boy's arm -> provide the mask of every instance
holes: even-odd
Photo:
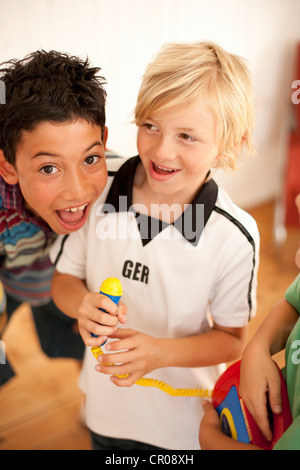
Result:
[[[55,270],[52,282],[52,297],[57,306],[67,315],[72,318],[78,319],[78,311],[84,297],[88,292],[84,282],[76,277],[68,274],[62,274]]]
[[[162,367],[176,366],[177,367],[203,367],[233,361],[240,357],[244,349],[247,338],[248,326],[240,328],[231,328],[218,325],[214,323],[213,327],[206,332],[199,335],[184,338],[166,339],[162,341],[162,354],[161,361]]]
[[[125,321],[126,307],[121,302],[118,307],[111,299],[99,293],[92,293],[88,291],[84,281],[74,276],[67,274],[62,274],[55,270],[52,283],[52,297],[57,306],[67,315],[78,320],[79,330],[84,342],[88,346],[99,346],[109,336],[113,334],[119,319],[123,324]],[[90,333],[94,333],[98,337],[93,337]]]
[[[0,283],[0,335],[2,331],[3,330],[6,323],[7,318],[6,311],[6,297],[4,289],[1,280]]]
[[[112,380],[118,386],[132,386],[139,378],[155,369],[166,367],[204,367],[234,360],[241,356],[247,338],[247,327],[239,328],[226,328],[215,324],[208,332],[190,337],[176,338],[155,338],[149,335],[128,329],[119,329],[112,335],[121,341],[115,341],[106,345],[107,353],[98,357],[99,364],[95,368],[100,372],[113,375]],[[127,378],[120,378],[115,376],[129,374]],[[118,365],[108,366],[107,363],[118,363]]]
[[[5,326],[7,321],[7,318],[6,309],[2,310],[4,311],[0,311],[0,335]]]
[[[273,355],[285,348],[286,342],[293,328],[299,317],[297,311],[283,298],[270,312],[261,325],[254,336],[245,349],[242,359],[241,366],[240,387],[239,391],[247,407],[266,438],[270,440],[272,435],[268,418],[267,403],[267,392],[271,408],[274,413],[281,413],[281,390],[280,379],[277,367],[272,359]]]

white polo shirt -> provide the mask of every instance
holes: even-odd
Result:
[[[123,285],[123,301],[128,308],[126,328],[132,328],[156,337],[184,337],[203,333],[210,328],[211,320],[220,325],[228,327],[244,327],[256,310],[256,291],[259,250],[259,236],[256,224],[252,217],[232,203],[227,194],[211,179],[202,187],[192,203],[175,223],[162,223],[150,216],[140,214],[132,205],[132,190],[135,171],[140,161],[139,157],[128,159],[107,160],[109,175],[107,187],[91,211],[88,221],[82,229],[60,239],[52,250],[52,260],[56,259],[57,271],[74,275],[85,280],[89,290],[97,292],[103,280],[110,276],[119,278]],[[98,434],[120,438],[133,439],[168,449],[199,449],[198,431],[202,413],[201,399],[194,397],[173,397],[156,388],[136,385],[129,388],[118,387],[111,383],[108,376],[95,371],[95,359],[87,347],[80,384],[87,395],[86,411],[88,427]],[[181,368],[172,367],[154,370],[148,376],[162,381],[176,388],[199,388],[212,389],[216,380],[225,367],[221,365],[217,367]]]

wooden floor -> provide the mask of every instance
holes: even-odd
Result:
[[[40,350],[30,311],[26,306],[22,306],[14,314],[7,328],[3,339],[12,364],[17,372],[17,376],[0,389],[0,450],[90,450],[89,433],[82,423],[81,414],[82,395],[77,386],[79,368],[76,360],[48,359]],[[261,233],[261,257],[259,273],[258,312],[251,324],[250,338],[265,315],[284,293],[286,288],[298,272],[294,262],[294,257],[300,237],[299,229],[289,230],[286,243],[279,249],[274,247],[272,240],[273,206],[271,203],[250,211],[256,219]],[[283,361],[283,356],[279,355],[278,362]]]

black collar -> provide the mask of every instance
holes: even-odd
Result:
[[[135,214],[141,236],[142,242],[144,246],[152,240],[156,235],[169,226],[169,224],[142,214],[135,212],[132,206],[132,191],[135,173],[138,165],[141,161],[139,155],[128,160],[124,163],[116,174],[105,203],[102,209],[102,213],[131,211]],[[214,180],[210,179],[202,186],[192,202],[182,214],[172,223],[177,229],[192,245],[197,246],[199,240],[202,232],[215,206],[218,192],[218,187]]]

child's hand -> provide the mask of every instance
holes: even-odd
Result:
[[[118,329],[111,336],[120,340],[118,341],[113,341],[105,345],[105,349],[109,352],[102,355],[97,358],[99,364],[96,365],[96,371],[112,375],[111,379],[113,383],[119,386],[130,386],[146,374],[159,367],[158,362],[159,354],[158,339],[146,334],[140,333],[131,329]],[[109,364],[119,364],[117,365],[106,365]],[[116,377],[118,376],[126,376],[124,377]]]
[[[119,321],[122,323],[126,323],[126,306],[121,301],[118,306],[107,296],[97,293],[87,293],[84,297],[78,312],[78,319],[79,331],[85,344],[88,346],[100,346],[107,338],[109,336],[113,334]],[[97,335],[97,337],[92,337],[91,333]],[[105,312],[99,309],[107,310]]]
[[[272,441],[272,431],[269,422],[267,404],[268,400],[273,413],[279,414],[281,411],[281,384],[279,372],[274,362],[269,354],[264,353],[260,350],[256,359],[254,350],[252,347],[251,352],[246,350],[243,356],[241,364],[240,385],[239,392],[251,414],[267,440]]]
[[[202,406],[205,413],[201,421],[199,432],[199,442],[202,450],[259,450],[260,448],[251,444],[247,444],[238,441],[226,435],[222,431],[220,421],[218,414],[213,405],[207,400],[202,400]]]
[[[220,425],[220,420],[217,412],[214,407],[212,403],[206,400],[202,400],[202,406],[205,413],[201,421],[199,432],[199,439],[200,445],[203,450],[208,450],[212,448],[216,444],[215,439],[222,433]],[[214,442],[210,442],[210,437],[211,435]]]
[[[127,308],[125,304],[120,300],[118,306],[118,319],[120,323],[125,324],[126,322],[126,318]]]

